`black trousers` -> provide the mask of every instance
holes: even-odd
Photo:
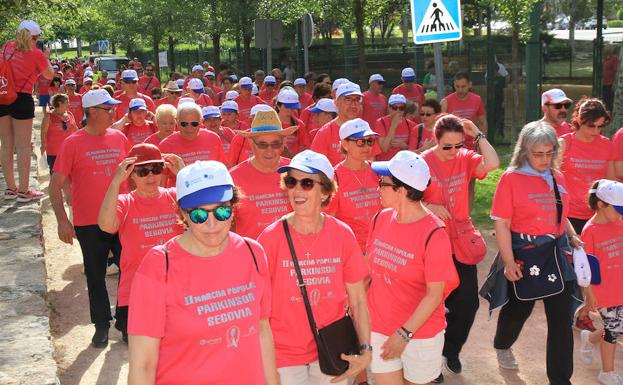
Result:
[[[111,234],[104,232],[96,225],[89,225],[87,226],[75,226],[75,232],[81,248],[83,256],[84,269],[86,276],[89,300],[91,322],[98,327],[109,327],[111,318],[110,304],[106,284],[106,271],[108,264],[108,259],[109,251],[113,252],[114,257],[118,262],[121,252],[121,245],[117,234]]]
[[[467,265],[457,261],[453,255],[454,262],[460,281],[459,285],[448,297],[445,302],[445,305],[448,310],[446,317],[447,325],[445,333],[445,341],[443,351],[444,356],[450,358],[458,358],[462,348],[467,339],[479,306],[478,292],[477,269],[477,265]]]
[[[571,302],[572,282],[566,282],[565,290],[560,294],[548,297],[543,299],[547,323],[546,361],[547,375],[551,385],[571,385],[570,379],[573,372],[573,344],[574,346],[572,327],[573,316],[571,310]],[[522,301],[516,298],[512,285],[509,283],[509,302],[503,306],[499,315],[494,343],[495,349],[508,349],[513,345],[519,336],[525,322],[532,312],[535,301]]]
[[[120,331],[127,334],[128,318],[129,307],[127,306],[118,306],[116,307],[115,316],[115,328]]]

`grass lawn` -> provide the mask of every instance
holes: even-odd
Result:
[[[568,59],[563,61],[551,61],[545,64],[544,72],[544,76],[551,77],[569,77],[569,63]],[[587,58],[575,58],[573,61],[573,77],[591,77],[593,72],[593,65],[592,56]]]
[[[496,146],[496,150],[500,158],[500,168],[489,173],[485,180],[476,180],[475,196],[472,211],[472,218],[476,226],[481,229],[493,229],[493,222],[489,217],[493,197],[499,179],[508,166],[510,159],[511,152],[508,145],[502,145],[500,146]]]

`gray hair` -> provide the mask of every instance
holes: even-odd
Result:
[[[557,153],[552,159],[551,167],[555,169],[559,168],[560,158],[560,147],[556,133],[552,126],[546,122],[541,120],[528,123],[522,129],[520,133],[515,146],[509,168],[518,168],[525,164],[528,160],[528,154],[535,146],[542,145],[549,145],[553,146],[553,151]]]
[[[188,102],[184,102],[184,103],[179,104],[177,108],[177,118],[179,122],[179,120],[182,114],[192,112],[197,113],[195,114],[199,117],[200,121],[202,117],[201,107],[195,103]]]

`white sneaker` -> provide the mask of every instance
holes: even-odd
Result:
[[[597,378],[600,384],[605,385],[623,385],[623,378],[617,373],[613,371],[609,372],[605,372],[601,371],[600,372]]]
[[[504,369],[515,370],[519,369],[514,355],[511,348],[507,349],[496,349],[497,358],[499,366]]]
[[[590,341],[591,332],[588,330],[581,330],[580,335],[580,358],[583,363],[587,365],[592,364],[594,355],[595,347]]]

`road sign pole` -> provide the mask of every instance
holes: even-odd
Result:
[[[530,20],[531,36],[527,44],[526,51],[526,119],[529,122],[539,119],[540,114],[540,108],[538,86],[540,79],[539,69],[541,44],[540,43],[540,16],[542,12],[543,2],[537,2],[534,6],[530,15]],[[511,138],[513,141],[515,138]]]
[[[307,35],[311,32],[309,31],[308,30],[309,26],[307,22],[304,21],[302,24],[303,24],[303,34],[302,32],[303,40],[303,46],[304,52],[303,50],[304,58],[304,73],[308,73],[309,71],[309,48],[307,40]]]
[[[434,53],[435,71],[435,75],[437,86],[437,95],[439,100],[443,99],[445,96],[444,78],[443,63],[442,48],[440,43],[433,43]]]

